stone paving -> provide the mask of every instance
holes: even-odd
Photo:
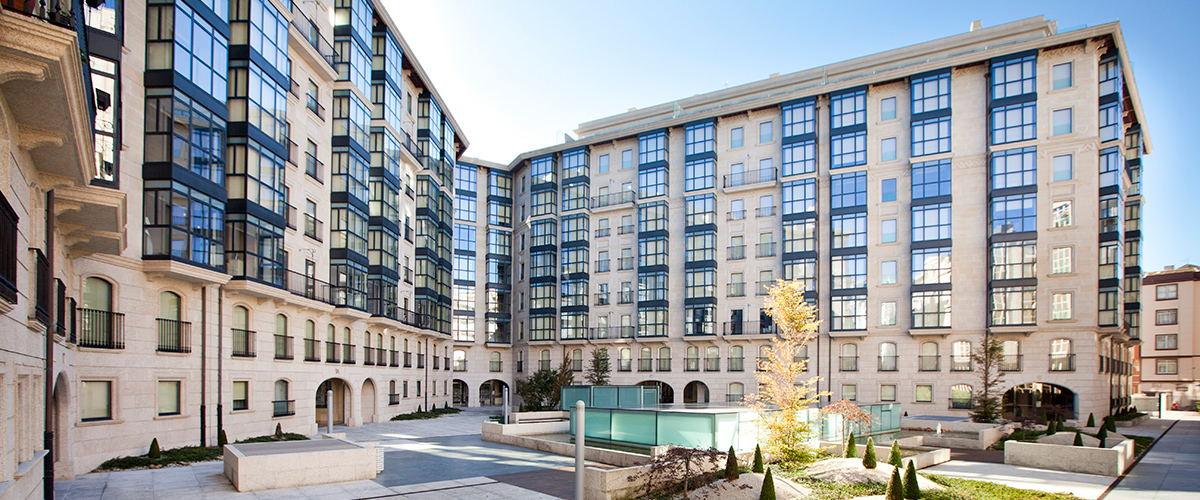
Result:
[[[1107,500],[1167,500],[1200,498],[1200,417],[1194,412],[1164,412],[1164,416],[1171,418],[1180,418],[1130,472],[1126,474],[1103,499]],[[1139,430],[1153,422],[1161,425],[1170,421],[1153,419],[1135,429]]]

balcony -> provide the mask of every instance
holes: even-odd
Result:
[[[80,325],[80,332],[77,346],[82,347],[108,349],[124,349],[124,314],[92,309],[77,308]]]
[[[728,357],[728,371],[735,372],[740,372],[744,371],[744,357]]]
[[[599,228],[595,230],[595,237],[599,238],[606,237],[610,236],[611,232],[611,228]]]
[[[489,371],[495,373],[502,371],[502,367],[503,361],[489,361]]]
[[[399,352],[394,350],[390,350],[389,353],[390,362],[389,365],[391,367],[400,367],[399,360]]]
[[[628,372],[632,371],[632,359],[618,359],[618,372]]]
[[[618,270],[632,270],[634,261],[633,257],[622,257],[618,259]]]
[[[551,361],[549,360],[539,360],[539,370],[551,370]]]
[[[157,318],[158,330],[158,344],[157,351],[161,352],[184,353],[191,353],[190,332],[191,323],[174,320]]]
[[[970,356],[958,355],[951,355],[951,372],[968,372],[973,371],[973,364]]]
[[[290,9],[293,15],[293,19],[291,23],[312,47],[323,61],[324,60],[332,69],[335,55],[334,47],[330,43],[322,34],[318,25],[313,22],[300,8],[295,2],[290,2]]]
[[[634,233],[634,225],[631,224],[627,225],[623,225],[619,226],[618,230],[618,234],[621,235]]]
[[[279,360],[294,360],[293,347],[293,337],[289,336],[276,334],[274,335],[275,341],[275,350],[274,359]]]
[[[387,351],[382,348],[376,348],[376,366],[387,367]]]
[[[764,296],[769,294],[769,287],[776,283],[773,281],[756,281],[757,286],[756,295],[760,296]]]
[[[602,260],[596,260],[595,263],[596,269],[596,273],[604,273],[610,271],[610,259],[604,259]]]
[[[311,214],[305,214],[305,226],[304,235],[319,242],[323,242],[324,227],[324,223]]]
[[[741,297],[745,296],[745,282],[732,282],[727,284],[727,297]]]
[[[600,306],[605,305],[609,305],[609,292],[599,292],[595,294],[595,305]]]
[[[622,290],[618,295],[618,304],[629,304],[633,302],[633,292],[629,290]]]
[[[340,363],[341,346],[342,345],[336,342],[326,341],[326,363]]]
[[[756,217],[760,218],[765,217],[770,217],[776,215],[776,211],[774,206],[767,206],[763,207],[756,208]]]
[[[760,258],[773,257],[776,255],[775,245],[774,242],[764,242],[756,244],[756,257]]]
[[[403,367],[408,368],[412,367],[412,352],[403,352]]]
[[[417,357],[417,369],[421,369],[425,367],[425,356],[422,354],[418,354]]]
[[[304,361],[309,361],[320,362],[320,341],[315,339],[307,338],[304,339],[305,351]]]
[[[723,335],[773,335],[777,333],[773,321],[740,321],[732,322],[724,322]]]
[[[232,357],[256,357],[255,341],[254,339],[255,331],[240,329],[231,329],[232,337]]]
[[[741,260],[745,259],[745,251],[746,245],[735,245],[727,247],[728,253],[727,260]]]
[[[1049,354],[1049,371],[1057,372],[1064,371],[1075,371],[1075,354]]]
[[[840,358],[840,364],[839,371],[844,372],[858,372],[858,356],[854,355],[842,355]]]
[[[1018,354],[1016,355],[1004,355],[1001,360],[999,370],[1003,372],[1020,372],[1023,368],[1023,355]]]
[[[921,355],[919,358],[919,370],[923,372],[935,372],[940,371],[940,355]]]
[[[403,269],[403,279],[406,283],[413,284],[414,273],[412,267],[404,266]]]
[[[744,396],[743,394],[726,394],[727,403],[732,403],[739,404],[743,402]]]
[[[273,403],[273,417],[282,417],[295,415],[294,400],[275,400]]]
[[[318,182],[323,184],[324,163],[319,160],[311,153],[306,153],[306,174]]]
[[[633,204],[636,200],[636,191],[630,190],[627,190],[616,193],[591,197],[591,207],[593,211],[603,211],[603,210],[619,208],[627,204]]]
[[[583,359],[571,359],[570,362],[572,371],[577,372],[583,372]]]
[[[371,347],[364,346],[364,359],[363,366],[375,366],[375,349]]]
[[[881,355],[879,358],[879,366],[878,371],[883,372],[893,372],[898,371],[898,356],[894,355],[888,356]]]
[[[705,363],[705,371],[710,372],[714,372],[719,371],[719,358],[707,357]]]
[[[732,210],[727,212],[727,221],[742,220],[746,218],[745,210]]]
[[[767,183],[774,183],[777,179],[777,169],[772,167],[750,171],[727,174],[723,178],[723,186],[726,190],[747,186],[752,186]]]
[[[320,119],[323,121],[325,120],[325,107],[319,103],[318,98],[310,94],[306,94],[306,98],[307,102],[306,107]]]
[[[638,371],[641,372],[648,372],[652,371],[653,365],[653,359],[649,358],[639,358]]]
[[[355,351],[355,345],[347,343],[342,344],[342,364],[356,364]]]

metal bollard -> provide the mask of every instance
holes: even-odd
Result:
[[[332,417],[333,399],[333,390],[327,390],[326,398],[327,410],[327,433],[332,435],[333,427]]]
[[[576,500],[584,500],[585,462],[584,458],[585,450],[585,438],[584,423],[585,403],[580,399],[576,404],[575,438],[576,442],[575,471],[575,496]]]

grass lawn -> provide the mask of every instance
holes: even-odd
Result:
[[[223,455],[223,450],[218,446],[206,447],[193,446],[162,450],[160,459],[151,459],[148,455],[120,457],[107,460],[100,465],[94,472],[114,471],[147,468],[155,468],[172,465],[186,465],[191,463],[220,460]],[[282,441],[288,441],[309,440],[305,435],[290,433],[284,433],[282,438],[277,438],[273,435],[266,435],[237,441],[237,444]]]
[[[948,488],[940,491],[922,491],[922,499],[942,500],[1082,500],[1078,497],[1063,493],[1052,493],[1014,488],[990,482],[941,477],[931,474],[921,474],[929,479]],[[816,480],[789,472],[784,472],[785,477],[800,485],[811,489],[812,493],[806,500],[843,500],[863,496],[886,494],[886,485],[877,483],[858,485],[848,485]]]

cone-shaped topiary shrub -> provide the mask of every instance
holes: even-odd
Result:
[[[223,429],[219,432],[218,439],[218,447],[224,447],[228,442],[226,434]]]
[[[1074,438],[1073,446],[1079,447],[1083,447],[1083,442],[1079,431],[1076,431]]]
[[[768,468],[764,478],[759,500],[776,500],[776,496],[771,469]]]
[[[1105,443],[1107,439],[1107,435],[1108,431],[1106,427],[1101,427],[1099,431],[1096,436],[1100,440],[1099,447],[1103,448],[1105,447]]]
[[[1057,431],[1057,422],[1053,421],[1048,421],[1045,435],[1049,436],[1054,435]]]
[[[902,467],[902,459],[900,450],[897,441],[893,441],[889,457],[888,463],[898,468]]]
[[[281,428],[281,423],[277,423],[277,424],[274,435],[275,439],[283,439],[283,432]]]
[[[160,446],[156,438],[153,438],[149,449],[148,456],[150,459],[155,460],[161,458],[161,451]]]
[[[875,449],[873,442],[873,438],[869,437],[862,462],[864,467],[868,469],[874,469],[877,465]]]
[[[904,491],[901,476],[898,469],[894,469],[887,485],[887,490],[885,498],[887,500],[904,500]]]
[[[764,469],[763,457],[760,446],[756,444],[753,466],[752,467],[752,472],[757,473],[762,473]]]
[[[855,438],[853,432],[851,432],[847,443],[844,455],[845,458],[857,458],[857,454]]]
[[[920,499],[920,490],[915,467],[912,461],[910,461],[907,466],[905,474],[904,485],[904,499],[915,500]]]
[[[1109,432],[1116,432],[1115,419],[1110,416],[1105,418],[1107,419],[1106,425]]]
[[[1095,427],[1094,413],[1089,413],[1089,416],[1086,425],[1086,427]]]
[[[724,476],[727,480],[737,479],[740,474],[737,458],[734,448],[731,446],[728,451]]]

